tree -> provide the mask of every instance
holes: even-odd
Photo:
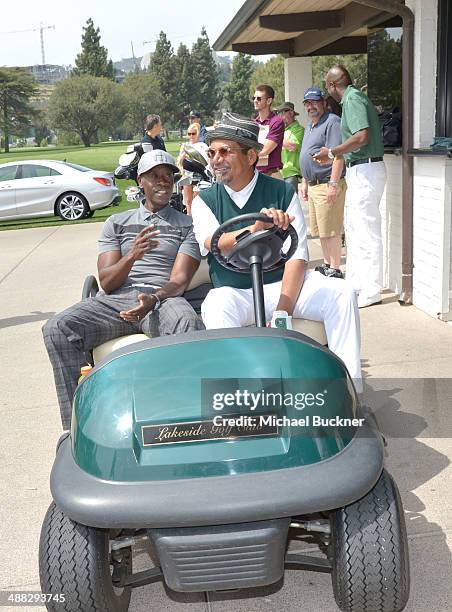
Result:
[[[144,126],[144,119],[149,114],[160,110],[163,105],[159,84],[154,74],[148,73],[143,74],[129,74],[121,86],[126,101],[124,127],[129,130],[135,135],[143,132]]]
[[[14,131],[19,132],[23,130],[30,125],[30,120],[34,115],[34,110],[30,103],[30,99],[37,91],[37,86],[34,77],[22,68],[0,68],[0,114],[1,112],[0,124],[3,135],[5,152],[9,152],[9,137]]]
[[[283,56],[279,55],[271,58],[266,62],[257,66],[251,78],[251,83],[249,91],[249,95],[253,95],[257,85],[264,84],[270,85],[275,90],[275,96],[272,107],[275,108],[284,102],[285,93],[284,84],[284,60]]]
[[[243,53],[238,53],[234,59],[232,65],[231,81],[225,86],[225,96],[229,103],[231,111],[246,116],[250,116],[253,111],[253,106],[250,100],[249,92],[251,80],[254,70],[254,63],[251,56]]]
[[[393,39],[386,30],[373,33],[369,38],[368,53],[369,87],[368,94],[374,104],[382,109],[388,110],[397,107],[401,108],[402,104],[402,41]]]
[[[193,107],[201,113],[205,121],[212,120],[217,110],[221,97],[219,85],[218,69],[214,60],[206,30],[203,26],[201,31],[201,35],[193,45],[191,53],[191,60],[195,77],[195,81],[192,101]]]
[[[123,120],[124,108],[124,102],[120,86],[103,77],[85,76],[75,77],[59,82],[50,98],[48,114],[52,127],[65,131],[72,131],[79,135],[83,143],[87,148],[95,140],[97,132],[100,128],[112,129]]]
[[[162,97],[162,106],[159,113],[164,123],[173,121],[177,114],[178,85],[177,78],[176,62],[172,46],[165,33],[161,30],[151,61],[149,72],[155,76],[159,85]],[[157,108],[154,112],[158,112]]]
[[[345,66],[349,72],[356,87],[360,89],[367,85],[367,54],[355,54],[353,55],[346,55],[324,56],[314,57],[312,62],[313,80],[313,85],[325,91],[325,77],[331,67],[336,64],[341,64]]]
[[[42,111],[38,111],[35,116],[32,126],[34,130],[34,136],[37,146],[41,146],[41,143],[46,140],[49,141],[51,135],[51,131],[48,125],[48,120],[45,113]]]
[[[95,28],[93,21],[89,18],[86,25],[83,29],[82,40],[82,51],[77,56],[75,62],[75,67],[72,73],[75,76],[90,75],[98,77],[105,77],[114,80],[114,69],[112,60],[108,60],[108,52],[106,48],[100,45],[100,32],[99,28]]]
[[[176,76],[178,84],[178,96],[177,105],[180,116],[186,116],[191,108],[194,89],[194,79],[192,59],[190,55],[190,51],[185,44],[181,43],[178,49],[175,62],[176,68]]]

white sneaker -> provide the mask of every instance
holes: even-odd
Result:
[[[360,294],[358,297],[358,308],[364,308],[372,305],[381,304],[382,302],[382,298],[380,293],[379,293],[369,297]]]

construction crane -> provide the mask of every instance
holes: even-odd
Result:
[[[48,29],[55,29],[55,25],[45,25],[41,22],[39,27],[35,28],[5,32],[5,34],[21,33],[25,32],[40,31],[41,51],[42,61],[42,65],[45,65],[45,58],[44,41],[43,30]]]

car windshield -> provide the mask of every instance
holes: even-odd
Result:
[[[92,170],[92,169],[78,164],[66,162],[60,162],[64,165],[80,171],[83,172],[93,171]]]

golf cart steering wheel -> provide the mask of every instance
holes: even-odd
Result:
[[[219,226],[212,236],[210,252],[217,262],[227,269],[236,272],[245,274],[250,272],[250,264],[256,256],[262,260],[262,272],[270,272],[283,267],[296,250],[298,243],[298,236],[295,228],[290,224],[286,231],[274,225],[270,228],[252,233],[247,229],[236,236],[236,244],[227,256],[222,255],[218,245],[220,238],[237,225],[242,223],[260,221],[266,223],[273,223],[268,216],[261,213],[249,213],[232,218]],[[282,251],[283,243],[290,236],[290,247],[286,254]]]

